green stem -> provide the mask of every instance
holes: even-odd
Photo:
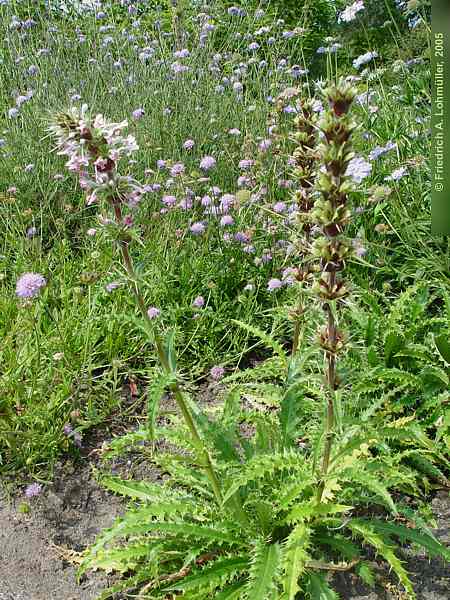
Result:
[[[200,460],[212,487],[215,497],[220,505],[222,502],[222,496],[220,484],[217,476],[214,470],[211,459],[202,441],[192,416],[179,385],[176,381],[170,386],[185,421],[189,429],[195,445],[198,450]],[[133,293],[143,318],[147,325],[151,328],[151,323],[147,311],[146,306],[136,275],[130,254],[128,248],[128,241],[121,238],[119,243],[126,271],[130,281]],[[172,373],[164,348],[163,341],[159,335],[155,332],[154,337],[157,354],[164,371],[168,374]],[[113,198],[112,203],[117,223],[122,225],[122,214],[119,200]]]
[[[328,390],[327,397],[327,409],[325,429],[325,441],[324,452],[321,471],[321,480],[318,491],[318,502],[321,502],[325,486],[325,478],[328,471],[333,443],[335,425],[334,402],[336,383],[336,356],[334,351],[326,351],[326,378]],[[324,309],[327,313],[328,320],[327,327],[327,335],[329,347],[335,349],[337,340],[337,328],[333,311],[329,303],[324,303]],[[329,286],[332,291],[336,281],[336,274],[334,270],[329,273]]]

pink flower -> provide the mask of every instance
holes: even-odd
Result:
[[[203,308],[205,301],[203,297],[201,296],[199,296],[195,298],[192,304],[195,308]]]
[[[213,366],[210,371],[210,375],[213,380],[218,381],[223,378],[224,374],[225,374],[225,370],[223,367],[219,366]]]
[[[212,169],[216,164],[216,160],[214,157],[210,156],[206,156],[201,159],[200,163],[200,167],[201,169],[206,171]]]
[[[30,499],[39,495],[42,491],[42,485],[38,483],[33,483],[29,485],[28,485],[25,490],[25,495],[27,499]]]
[[[16,296],[23,298],[29,298],[36,297],[39,293],[41,289],[47,284],[46,279],[40,274],[31,272],[27,272],[22,275],[18,280],[16,286]]]
[[[160,311],[158,308],[154,307],[150,307],[147,311],[147,314],[150,319],[155,319],[160,316]]]
[[[276,278],[274,278],[269,280],[267,289],[271,292],[281,288],[283,285],[282,281]]]
[[[138,120],[142,118],[145,114],[145,112],[143,108],[136,108],[132,113],[132,117],[136,120]]]
[[[201,222],[194,222],[190,227],[190,231],[195,235],[201,235],[205,230],[206,229],[205,225]]]

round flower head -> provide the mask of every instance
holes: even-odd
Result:
[[[216,381],[218,381],[224,377],[225,371],[223,367],[219,366],[215,366],[211,368],[210,373],[211,377]]]
[[[144,109],[142,108],[136,108],[132,113],[132,117],[137,120],[143,117],[145,113]]]
[[[105,288],[108,293],[110,293],[114,290],[118,288],[121,284],[119,282],[113,281],[107,284],[106,284]]]
[[[190,226],[190,230],[194,235],[198,235],[202,234],[205,230],[206,229],[205,225],[201,222],[195,222]]]
[[[176,163],[171,167],[170,174],[175,177],[175,176],[182,175],[185,171],[185,167],[183,163]]]
[[[369,176],[372,170],[372,165],[363,158],[361,157],[356,157],[351,159],[349,163],[345,174],[353,179],[357,183],[361,183],[363,179]]]
[[[200,167],[201,169],[206,171],[212,168],[216,165],[216,161],[214,157],[210,156],[205,156],[200,162]]]
[[[274,291],[281,288],[283,285],[282,281],[276,278],[274,278],[269,280],[267,289],[270,291]]]
[[[356,18],[357,13],[364,9],[364,0],[356,0],[354,3],[346,7],[344,11],[340,14],[338,18],[339,22],[350,22]]]
[[[25,495],[27,499],[30,499],[37,496],[41,493],[42,489],[42,486],[38,483],[33,483],[29,485],[28,485],[25,490]]]
[[[204,306],[205,302],[204,298],[201,296],[199,296],[195,298],[193,302],[193,306],[196,308],[201,308]]]
[[[160,316],[160,311],[158,308],[154,307],[150,307],[147,311],[147,314],[150,319],[154,319]]]
[[[232,216],[230,215],[224,215],[220,220],[220,225],[223,227],[227,226],[232,225],[234,224],[234,220]]]
[[[32,298],[38,295],[42,287],[46,286],[46,280],[41,274],[29,272],[30,273],[24,273],[18,280],[16,286],[16,296],[23,298]]]

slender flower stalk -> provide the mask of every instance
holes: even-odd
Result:
[[[314,180],[317,167],[317,154],[316,150],[317,138],[317,131],[315,114],[313,110],[314,103],[313,99],[307,99],[296,103],[298,113],[294,120],[295,130],[292,135],[297,145],[292,155],[293,170],[292,175],[298,185],[295,194],[295,198],[297,206],[299,233],[297,240],[300,265],[296,271],[296,280],[304,284],[310,279],[312,274],[308,259],[311,231],[311,217],[310,212],[313,207]],[[294,321],[294,326],[292,350],[292,356],[296,355],[300,341],[302,320],[305,312],[303,288],[299,292],[299,301],[296,309],[292,311],[292,317]]]
[[[315,189],[318,195],[311,213],[312,223],[318,227],[320,234],[315,240],[312,246],[312,254],[319,262],[320,275],[313,285],[313,291],[321,303],[326,317],[326,324],[319,333],[319,342],[325,353],[325,376],[327,387],[327,403],[325,429],[325,439],[317,500],[322,501],[335,433],[335,392],[338,387],[337,366],[337,357],[343,346],[343,332],[338,329],[337,313],[348,290],[342,275],[346,260],[351,256],[353,249],[351,241],[344,235],[346,226],[350,219],[351,213],[348,207],[348,195],[354,188],[354,182],[347,172],[348,164],[354,156],[352,152],[350,139],[355,126],[349,115],[349,110],[357,91],[342,80],[334,85],[329,87],[324,91],[330,106],[317,125],[323,138],[318,147],[319,160],[322,165],[315,182]]]
[[[49,131],[57,137],[59,154],[69,156],[66,165],[69,169],[78,173],[80,184],[88,193],[88,202],[104,200],[114,213],[114,220],[106,219],[108,225],[112,226],[115,238],[120,248],[130,287],[145,323],[152,332],[155,348],[161,365],[165,373],[170,376],[175,376],[167,355],[162,338],[153,326],[129,251],[129,245],[133,238],[132,226],[133,220],[131,213],[124,214],[124,207],[135,206],[143,191],[138,183],[129,177],[119,176],[117,164],[121,157],[131,155],[138,147],[133,136],[124,136],[122,132],[127,125],[126,121],[119,123],[108,123],[101,114],[91,118],[85,105],[79,110],[75,108],[68,112],[56,115]],[[176,378],[170,387],[188,428],[197,452],[197,459],[207,475],[218,503],[222,502],[221,487],[208,452],[201,438],[180,386]]]

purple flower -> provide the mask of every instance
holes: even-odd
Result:
[[[283,286],[283,282],[279,279],[278,278],[274,278],[269,280],[267,289],[271,292],[281,288]]]
[[[242,159],[238,164],[239,168],[242,170],[247,170],[251,168],[255,163],[255,161],[251,159]]]
[[[273,207],[274,212],[281,214],[281,213],[285,212],[287,208],[285,203],[281,201],[279,202],[277,202]]]
[[[27,229],[26,234],[27,238],[31,239],[32,238],[37,234],[37,228],[34,226],[32,226]]]
[[[232,216],[230,215],[224,215],[220,220],[220,224],[222,227],[227,226],[233,225],[234,224],[234,220]]]
[[[188,49],[182,49],[174,52],[174,57],[177,58],[186,58],[190,56],[190,53]]]
[[[213,366],[210,371],[210,375],[213,380],[218,381],[224,377],[225,371],[223,367],[219,366]]]
[[[227,213],[233,205],[235,200],[235,196],[231,194],[225,194],[221,197],[220,202],[220,211],[223,213]]]
[[[201,308],[204,306],[205,302],[204,298],[201,296],[199,296],[195,298],[192,304],[194,308]]]
[[[194,146],[195,144],[194,140],[190,139],[187,139],[183,144],[183,148],[187,150],[191,150]]]
[[[201,235],[205,230],[206,229],[205,225],[201,222],[194,222],[190,227],[190,231],[195,235]]]
[[[63,430],[64,435],[68,437],[72,435],[73,433],[73,428],[71,424],[69,423],[68,423],[64,425]]]
[[[177,200],[175,196],[171,195],[164,195],[162,198],[162,202],[168,207],[172,207],[176,205]]]
[[[349,163],[345,174],[353,179],[357,183],[361,183],[361,181],[370,175],[373,166],[362,157],[354,157]]]
[[[166,166],[166,161],[162,159],[158,159],[156,164],[158,169],[164,169]]]
[[[361,55],[354,60],[353,63],[354,68],[358,69],[369,62],[373,59],[377,57],[378,57],[378,53],[374,51],[375,52],[368,52],[362,55]]]
[[[397,181],[404,177],[407,173],[408,171],[406,167],[400,167],[392,172],[392,174],[386,177],[385,176],[385,181]]]
[[[216,160],[214,157],[210,156],[206,156],[201,159],[200,164],[200,168],[205,171],[212,169],[216,164]]]
[[[145,112],[143,108],[136,108],[132,113],[132,117],[137,120],[141,119],[144,116]]]
[[[27,499],[30,499],[37,496],[41,493],[42,489],[42,485],[38,483],[33,483],[29,485],[28,485],[25,490],[25,495]]]
[[[354,3],[346,7],[344,11],[339,15],[338,22],[350,22],[356,18],[357,13],[364,9],[364,0],[356,0]]]
[[[171,64],[171,70],[176,74],[184,73],[185,72],[189,70],[189,67],[185,65],[184,65],[178,61],[175,61],[175,62]]]
[[[265,139],[260,142],[258,147],[261,152],[264,152],[268,150],[272,144],[272,141],[269,139]]]
[[[116,282],[114,281],[107,284],[106,284],[105,288],[108,293],[110,293],[121,285],[119,282]]]
[[[171,167],[170,172],[170,173],[172,176],[176,176],[181,175],[185,172],[185,167],[183,163],[176,163]]]
[[[241,17],[246,15],[245,10],[236,6],[232,6],[227,9],[227,12],[229,16],[237,16]]]
[[[249,241],[249,236],[244,232],[236,232],[234,236],[234,238],[237,242],[244,243],[248,243]]]
[[[160,316],[160,311],[158,308],[154,307],[150,307],[147,311],[147,316],[148,314],[149,319],[155,319]]]
[[[42,287],[46,286],[46,279],[40,274],[31,272],[27,272],[22,275],[18,280],[16,286],[16,296],[23,298],[30,298],[34,297],[38,295]]]

